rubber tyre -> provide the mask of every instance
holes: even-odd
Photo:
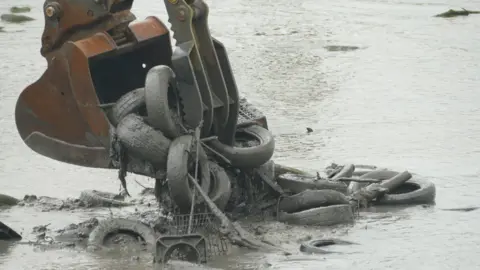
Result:
[[[110,218],[105,220],[100,221],[90,234],[88,240],[87,248],[92,251],[105,248],[104,243],[108,236],[115,233],[122,232],[127,232],[137,236],[141,238],[146,244],[148,249],[153,253],[156,242],[156,236],[154,230],[147,225],[143,223],[136,220],[132,220],[123,218]]]
[[[218,206],[220,210],[224,210],[231,196],[232,190],[230,179],[228,175],[225,170],[220,166],[214,162],[209,161],[209,164],[211,181],[210,184],[211,186],[209,196],[212,201]]]
[[[171,144],[171,140],[167,138],[160,132],[147,125],[144,121],[142,117],[134,114],[129,114],[120,121],[117,128],[117,135],[119,140],[131,155],[140,159],[150,162],[156,170],[164,170],[167,162],[169,148]]]
[[[249,147],[238,147],[226,145],[217,140],[210,141],[210,144],[213,149],[221,154],[228,159],[233,167],[242,168],[255,168],[261,166],[271,159],[273,155],[275,147],[275,141],[270,131],[258,125],[253,125],[248,127],[236,130],[236,136],[242,133],[244,133],[254,138],[261,143],[257,146]]]
[[[372,171],[364,174],[359,178],[362,179],[369,179],[386,180],[391,178],[394,177],[399,174],[399,172],[388,170],[379,169],[379,170]],[[347,194],[352,194],[357,191],[369,185],[369,183],[356,182],[352,181],[351,181],[348,186],[347,190]]]
[[[17,204],[20,200],[8,195],[2,194],[0,194],[0,206],[13,206]]]
[[[343,167],[338,173],[337,173],[331,177],[331,180],[334,181],[341,178],[345,177],[347,178],[352,177],[353,173],[355,170],[355,166],[352,164],[348,164],[344,166]]]
[[[341,240],[339,239],[332,238],[330,239],[315,239],[302,243],[300,247],[300,251],[304,253],[311,254],[322,254],[341,253],[339,252],[327,251],[321,248],[321,247],[334,245],[357,245],[359,244],[353,242]]]
[[[193,141],[193,136],[189,135],[183,135],[173,140],[168,153],[167,168],[167,179],[171,197],[174,202],[179,208],[182,213],[190,213],[193,192],[192,191],[194,187],[190,184],[190,180],[188,179],[189,169],[193,169],[193,173],[195,170],[195,161],[196,145],[192,143]],[[208,194],[210,190],[210,177],[209,160],[202,146],[199,146],[199,172],[200,184],[203,190]],[[196,197],[196,203],[203,201],[199,193]]]
[[[436,189],[434,183],[430,181],[421,179],[411,178],[400,187],[410,186],[416,189],[405,193],[387,193],[383,196],[379,198],[378,197],[374,204],[381,205],[389,205],[422,204],[429,204],[435,202],[436,193]]]
[[[278,205],[278,209],[283,212],[290,213],[297,212],[319,207],[325,206],[345,204],[349,204],[347,197],[341,193],[337,191],[331,190],[306,190],[302,192],[292,196],[286,197],[281,200]]]
[[[304,175],[295,174],[289,173],[280,175],[277,179],[277,184],[285,190],[289,190],[295,194],[302,192],[309,189],[314,190],[334,190],[342,193],[346,193],[347,189],[347,185],[341,182],[337,181],[321,180],[317,180],[316,176]]]
[[[130,206],[134,204],[117,199],[118,195],[111,193],[94,190],[86,190],[81,192],[79,199],[81,201],[88,207],[119,207]]]
[[[127,93],[120,97],[117,102],[113,106],[108,114],[108,117],[111,123],[116,128],[118,124],[126,115],[133,113],[138,113],[141,108],[145,105],[145,88],[138,88]]]
[[[302,225],[307,225],[328,226],[347,223],[352,223],[354,219],[352,208],[350,205],[331,205],[333,206],[320,207],[293,213],[279,212],[278,220],[289,224]]]
[[[163,65],[159,65],[151,68],[147,73],[145,83],[145,100],[147,112],[147,122],[153,127],[163,132],[166,137],[173,139],[181,135],[180,132],[179,126],[176,121],[171,112],[168,93],[171,86],[175,86],[174,79],[175,81],[175,74],[170,67]]]
[[[292,167],[286,166],[279,164],[275,163],[274,171],[275,173],[275,178],[277,178],[281,175],[283,174],[290,173],[301,175],[312,175],[308,173],[299,169],[294,168]]]

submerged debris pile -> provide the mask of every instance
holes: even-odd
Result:
[[[460,10],[455,10],[451,9],[447,11],[446,12],[435,15],[434,17],[450,18],[454,17],[463,16],[467,16],[471,14],[480,14],[480,11],[472,11],[464,9]]]

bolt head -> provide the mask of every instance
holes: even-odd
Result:
[[[46,13],[47,17],[53,17],[56,13],[56,11],[54,7],[52,6],[47,6],[45,10],[45,15]]]

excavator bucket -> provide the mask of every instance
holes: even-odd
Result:
[[[114,103],[124,94],[134,89],[144,86],[146,74],[153,65],[171,65],[172,49],[168,29],[157,17],[149,17],[142,21],[134,21],[135,17],[130,11],[133,0],[84,1],[68,0],[47,1],[44,5],[45,21],[45,28],[42,38],[42,55],[48,60],[48,67],[40,79],[25,88],[18,98],[15,111],[15,118],[18,131],[27,146],[39,154],[59,161],[82,166],[98,168],[112,168],[109,155],[110,141],[110,126],[106,109]]]

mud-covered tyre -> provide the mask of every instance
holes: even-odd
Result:
[[[181,135],[178,123],[176,123],[174,116],[171,112],[170,100],[175,97],[169,97],[169,89],[174,86],[175,74],[170,67],[163,65],[159,65],[151,68],[146,75],[145,86],[145,100],[147,112],[147,116],[146,121],[153,127],[163,132],[166,137],[173,139]]]
[[[79,199],[81,201],[88,207],[119,207],[130,206],[134,204],[121,200],[120,196],[112,193],[98,191],[96,190],[86,190],[81,192]]]
[[[13,206],[17,204],[20,200],[11,196],[4,194],[0,194],[0,206]]]
[[[283,174],[290,173],[301,175],[311,175],[309,173],[299,169],[283,165],[275,163],[274,171],[275,175],[275,178],[277,178],[281,175]]]
[[[330,179],[334,181],[344,177],[352,177],[353,173],[355,170],[355,166],[352,164],[348,164],[344,166],[343,166],[341,170],[336,173],[335,175],[331,176],[331,178]]]
[[[376,199],[375,204],[380,205],[394,205],[417,204],[429,204],[435,202],[436,193],[436,189],[434,183],[430,181],[416,178],[412,178],[403,184],[398,188],[388,192],[383,196]]]
[[[100,221],[99,223],[90,234],[88,240],[87,248],[92,251],[100,249],[105,248],[105,241],[114,234],[119,233],[127,234],[135,237],[140,240],[146,244],[148,250],[153,251],[155,246],[156,240],[155,232],[152,228],[145,224],[139,221],[122,218],[110,218],[105,220]]]
[[[334,205],[323,207],[319,207],[297,212],[291,213],[279,212],[278,220],[289,224],[300,225],[309,225],[326,226],[349,223],[352,223],[354,219],[352,208],[350,205],[346,205]]]
[[[333,238],[328,238],[330,239],[315,239],[307,241],[301,244],[300,249],[301,252],[308,254],[319,254],[340,253],[338,252],[328,251],[321,248],[323,247],[335,245],[359,245],[356,243]]]
[[[190,135],[183,135],[173,140],[168,152],[167,169],[167,179],[171,197],[172,199],[179,208],[181,212],[187,213],[190,211],[194,187],[188,178],[189,173],[194,177],[195,168],[196,152],[197,145],[193,143],[194,137]],[[209,160],[202,146],[200,144],[198,153],[199,169],[198,176],[200,180],[200,185],[204,191],[208,194],[210,190],[210,177]],[[203,201],[200,195],[196,196],[196,203]]]
[[[214,162],[209,162],[210,173],[211,179],[210,186],[211,184],[209,195],[210,199],[217,205],[219,209],[224,210],[231,196],[232,190],[230,179],[224,168],[223,168]]]
[[[123,118],[129,114],[134,113],[138,113],[143,106],[145,106],[145,88],[138,88],[127,93],[120,97],[117,101],[113,106],[108,114],[108,118],[112,125],[116,127]]]
[[[149,161],[154,166],[156,170],[165,169],[167,161],[169,148],[171,143],[171,140],[165,137],[161,132],[154,129],[145,123],[142,117],[134,114],[129,114],[120,121],[117,128],[117,137],[131,155],[141,159]]]
[[[349,204],[347,197],[343,194],[337,191],[331,190],[306,190],[302,192],[291,196],[285,197],[279,202],[278,207],[279,210],[284,212],[289,213],[297,212],[319,207],[332,205]]]
[[[260,166],[267,162],[273,155],[275,147],[275,141],[270,131],[258,125],[253,125],[245,128],[237,129],[235,137],[237,138],[243,136],[251,138],[259,143],[257,146],[245,147],[228,146],[217,140],[213,140],[209,142],[210,146],[216,151],[228,159],[233,167],[244,168],[255,168]]]
[[[309,189],[314,190],[334,190],[342,193],[346,193],[347,185],[343,183],[338,181],[322,180],[317,180],[315,176],[294,174],[292,173],[287,173],[281,175],[277,177],[276,181],[279,186],[285,190],[288,190],[295,194],[302,192]]]
[[[364,174],[359,178],[362,179],[367,179],[386,180],[392,178],[399,174],[399,172],[388,170],[380,169],[378,170],[372,171]],[[348,186],[347,190],[347,194],[352,194],[357,191],[364,187],[368,186],[368,183],[359,182],[351,181]]]

